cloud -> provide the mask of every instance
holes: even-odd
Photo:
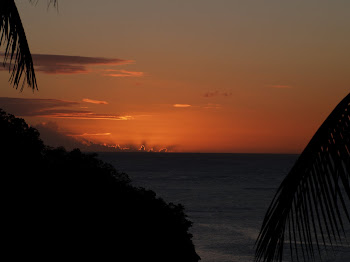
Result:
[[[58,109],[54,109],[56,110],[44,110],[35,115],[35,116],[39,117],[52,118],[71,119],[92,120],[130,120],[134,118],[131,116],[124,116],[109,114],[97,114],[90,111],[85,111]]]
[[[68,150],[72,150],[75,148],[79,148],[83,151],[93,152],[102,151],[108,151],[109,148],[99,144],[96,144],[86,139],[95,135],[101,135],[99,134],[86,134],[88,133],[80,134],[72,134],[68,130],[63,130],[58,126],[56,122],[49,121],[47,122],[43,122],[34,126],[38,130],[40,134],[40,138],[43,140],[46,145],[53,147],[59,147],[63,146]]]
[[[64,100],[52,99],[34,99],[18,98],[0,97],[0,107],[12,114],[19,116],[35,116],[43,112],[43,111],[61,107],[68,108],[80,105],[78,102]]]
[[[108,102],[104,101],[94,100],[86,98],[82,100],[83,102],[97,104],[108,104]]]
[[[39,132],[40,133],[40,137],[44,142],[47,145],[53,147],[58,147],[62,146],[66,148],[67,150],[71,150],[75,148],[79,148],[83,150],[87,150],[86,142],[77,139],[66,134],[66,132],[60,129],[57,124],[56,122],[48,121],[50,122],[45,122],[38,124],[34,126]]]
[[[214,91],[210,91],[205,93],[204,92],[203,97],[209,98],[217,96],[222,96],[227,97],[232,96],[232,92],[226,92]]]
[[[226,97],[231,96],[232,96],[232,93],[230,92],[222,92],[221,95]]]
[[[99,136],[109,136],[112,134],[110,133],[84,133],[82,134],[69,134],[66,136],[79,137],[84,137]]]
[[[62,100],[54,99],[39,99],[17,98],[0,97],[0,107],[9,113],[13,114],[17,116],[26,117],[40,117],[51,118],[82,119],[105,120],[130,120],[134,117],[127,115],[105,114],[98,114],[91,111],[85,110],[81,110],[79,102]]]
[[[143,72],[139,72],[123,70],[106,70],[105,71],[110,73],[106,73],[105,76],[118,77],[142,77],[146,74]]]
[[[188,104],[187,104],[174,104],[173,107],[178,108],[187,108],[192,106]]]
[[[196,109],[221,109],[222,107],[222,105],[220,104],[206,103],[208,104],[198,105],[182,104],[173,104],[173,107],[178,108],[188,108],[190,107]]]
[[[111,133],[85,133],[79,134],[70,132],[62,129],[58,126],[56,122],[49,121],[47,122],[43,122],[34,126],[40,133],[40,137],[46,145],[53,147],[57,147],[64,146],[67,150],[71,150],[75,148],[79,148],[83,151],[92,152],[159,152],[171,152],[176,146],[169,146],[167,147],[154,145],[151,149],[147,151],[145,144],[140,145],[138,144],[126,144],[122,145],[116,144],[108,144],[97,142],[90,141],[97,136],[102,137],[111,135]]]
[[[78,56],[59,55],[43,54],[32,54],[33,61],[35,68],[36,72],[40,72],[48,74],[81,74],[90,72],[89,67],[99,65],[122,65],[134,63],[134,60],[127,60],[115,58],[92,57]],[[0,67],[0,71],[8,70],[10,64],[6,64],[5,67]],[[5,54],[1,53],[0,55],[2,56]]]
[[[215,104],[209,103],[207,105],[203,106],[203,108],[208,109],[220,109],[223,107],[219,104]]]

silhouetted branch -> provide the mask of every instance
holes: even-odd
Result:
[[[23,26],[16,6],[14,0],[2,0],[0,6],[0,14],[1,18],[0,23],[0,29],[1,35],[0,42],[0,46],[6,45],[4,57],[4,66],[8,60],[11,70],[10,82],[17,90],[21,79],[24,73],[25,79],[21,87],[21,91],[23,90],[25,83],[34,90],[37,89],[37,85],[33,63]]]
[[[22,77],[24,77],[20,90],[22,91],[26,83],[33,91],[38,88],[33,64],[32,58],[26,36],[18,11],[14,0],[0,0],[0,32],[1,36],[0,41],[0,46],[6,46],[4,55],[3,66],[8,66],[10,73],[11,73],[9,81],[18,90]],[[58,5],[57,0],[50,0],[48,5],[53,4],[56,8]]]
[[[349,172],[350,168],[350,94],[348,94],[337,106],[318,130],[302,153],[289,173],[280,186],[265,216],[258,239],[255,257],[255,261],[282,261],[285,241],[288,241],[292,259],[308,261],[314,260],[316,251],[321,256],[321,245],[326,249],[342,242],[345,237],[344,221],[350,222],[350,217],[348,209],[348,202],[350,198]]]

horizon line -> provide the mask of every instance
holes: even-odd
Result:
[[[263,153],[253,152],[247,152],[243,153],[235,152],[165,152],[151,151],[153,152],[143,151],[85,151],[83,152],[90,153],[124,153],[131,154],[129,153],[142,154],[228,154],[247,155],[299,155],[302,153],[273,153],[267,152]]]

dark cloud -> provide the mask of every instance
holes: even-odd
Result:
[[[81,110],[79,102],[54,99],[39,99],[17,98],[0,97],[0,107],[9,113],[21,117],[41,117],[50,118],[83,119],[106,120],[129,120],[133,118],[130,116],[126,116],[111,114],[97,114],[91,111],[87,110]]]
[[[88,72],[88,69],[86,65],[79,65],[59,64],[53,64],[41,65],[35,64],[35,68],[36,72],[42,72],[48,74],[83,74]]]
[[[38,129],[39,133],[40,133],[40,137],[46,145],[53,147],[58,147],[62,146],[66,148],[67,150],[71,150],[75,148],[79,148],[84,151],[86,151],[88,147],[87,148],[87,143],[82,140],[79,140],[65,134],[65,132],[60,130],[57,124],[58,123],[53,122],[49,121],[51,122],[45,122],[34,126],[34,128]]]
[[[41,114],[46,110],[49,110],[54,108],[65,107],[65,108],[79,105],[78,102],[69,101],[54,99],[34,99],[18,98],[0,97],[0,107],[9,113],[13,114],[17,116],[37,116]]]
[[[68,150],[72,150],[78,148],[83,151],[91,152],[106,151],[110,151],[108,147],[104,146],[105,145],[96,144],[83,137],[84,135],[75,134],[73,135],[68,131],[63,130],[58,126],[56,122],[51,121],[45,122],[32,126],[39,131],[40,137],[47,146],[54,147],[63,147]]]
[[[230,92],[222,92],[221,95],[227,97],[232,95],[232,93]]]
[[[210,91],[205,93],[204,92],[203,97],[209,98],[217,96],[223,96],[225,97],[232,96],[232,93],[230,92],[226,92],[214,91]]]
[[[33,61],[35,68],[36,72],[41,72],[49,74],[77,74],[86,73],[91,71],[88,67],[96,65],[120,65],[129,64],[135,62],[132,60],[128,60],[113,58],[92,57],[76,56],[59,55],[41,54],[32,54]],[[0,67],[0,70],[8,70],[10,64],[6,64],[5,67]],[[0,55],[3,56],[3,53]]]

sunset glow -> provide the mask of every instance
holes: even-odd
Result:
[[[289,2],[267,1],[159,1],[59,1],[59,12],[52,8],[47,9],[46,1],[40,1],[35,6],[26,1],[16,1],[32,53],[37,77],[39,92],[26,89],[22,92],[10,87],[8,68],[1,68],[0,108],[25,120],[33,126],[48,128],[61,136],[111,147],[147,151],[189,152],[300,153],[314,133],[339,101],[349,93],[350,81],[349,75],[350,63],[349,48],[350,2],[344,2],[331,6],[325,1]]]

